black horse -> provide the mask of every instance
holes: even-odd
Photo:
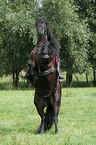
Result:
[[[27,73],[26,76],[30,80],[33,85],[35,89],[35,92],[34,103],[41,118],[41,123],[37,131],[37,133],[43,133],[50,129],[54,122],[55,126],[55,133],[59,132],[58,131],[58,125],[57,127],[58,121],[58,117],[59,109],[61,102],[61,84],[58,78],[58,76],[56,58],[58,54],[58,51],[56,41],[54,35],[48,29],[48,23],[46,19],[43,19],[41,18],[37,21],[36,26],[37,26],[38,38],[36,47],[33,49],[30,55],[30,58],[28,62],[29,68]]]

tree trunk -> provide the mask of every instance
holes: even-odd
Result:
[[[96,86],[96,69],[94,67],[93,70],[93,85]]]
[[[69,86],[72,87],[72,74],[69,74]]]
[[[86,73],[86,81],[88,87],[88,75]]]
[[[66,81],[67,87],[72,87],[72,74],[66,73]]]
[[[17,88],[19,83],[19,71],[14,72],[13,70],[13,86]]]
[[[15,76],[15,81],[14,85],[17,89],[19,82],[19,71],[16,71]]]
[[[29,80],[27,78],[27,89],[29,86]]]
[[[15,83],[15,74],[13,70],[13,87]]]
[[[79,81],[79,80],[77,76],[76,75],[75,73],[74,75],[77,80],[78,83]]]

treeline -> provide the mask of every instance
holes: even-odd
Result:
[[[31,51],[35,46],[37,39],[36,33],[35,22],[38,17],[46,17],[50,24],[52,32],[53,32],[59,44],[60,48],[61,65],[61,69],[66,72],[66,82],[68,87],[72,85],[72,75],[76,73],[81,73],[79,74],[85,73],[88,82],[88,75],[93,72],[93,83],[96,87],[96,1],[94,0],[82,0],[84,1],[78,0],[44,0],[40,1],[34,0],[2,0],[0,8],[0,31],[1,29],[0,38],[0,77],[4,74],[13,74],[13,85],[17,88],[19,80],[19,75],[21,71],[27,68],[27,63],[29,55]]]

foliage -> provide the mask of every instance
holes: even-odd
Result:
[[[67,72],[66,83],[67,81],[67,87],[72,86],[72,74],[79,72],[80,74],[85,72],[86,73],[90,72],[91,71],[90,66],[89,62],[88,64],[88,59],[87,55],[88,51],[88,42],[90,35],[90,33],[89,28],[88,30],[85,23],[86,22],[79,18],[79,16],[77,12],[76,12],[77,10],[75,6],[74,5],[73,1],[67,0],[69,1],[61,0],[62,1],[56,0],[58,1],[52,0],[53,1],[49,0],[44,1],[44,0],[42,2],[42,8],[40,8],[41,15],[46,16],[48,20],[51,24],[53,32],[59,43],[61,48],[60,50],[61,64],[61,68],[65,71]]]
[[[0,144],[5,145],[12,144],[17,145],[22,144],[26,145],[27,144],[31,145],[32,144],[37,144],[41,145],[50,144],[48,145],[56,144],[60,145],[62,144],[66,145],[72,144],[76,145],[77,144],[87,145],[94,144],[96,143],[96,116],[94,115],[96,111],[96,89],[94,88],[81,88],[83,89],[77,88],[79,89],[63,89],[62,92],[62,99],[59,116],[59,120],[58,124],[59,132],[58,134],[54,134],[54,127],[50,130],[44,134],[40,135],[36,135],[34,131],[36,130],[40,122],[40,119],[34,104],[33,103],[34,97],[33,99],[34,91],[0,91]]]
[[[1,54],[1,67],[3,68],[1,76],[4,73],[8,74],[13,73],[19,74],[22,69],[24,69],[26,62],[27,62],[30,51],[34,48],[34,43],[36,40],[36,33],[34,28],[35,18],[34,11],[35,7],[31,1],[25,2],[27,1],[20,1],[14,0],[13,2],[11,1],[6,3],[5,0],[2,4],[1,8],[5,10],[3,11],[1,11],[1,15],[2,15],[0,23],[1,31],[1,43],[0,50],[3,54],[2,56]],[[4,53],[6,57],[2,58],[4,56]],[[34,41],[33,39],[34,36]],[[4,60],[4,64],[3,62]]]
[[[94,0],[84,0],[82,1],[74,0],[75,7],[78,7],[78,11],[77,12],[79,15],[82,20],[83,18],[83,22],[84,20],[87,28],[88,29],[90,30],[90,34],[91,34],[89,38],[87,50],[88,50],[88,61],[90,62],[91,66],[92,70],[93,68],[94,81],[94,85],[96,85],[96,1]]]
[[[87,31],[85,23],[83,21],[79,20],[79,16],[78,15],[75,11],[75,8],[73,4],[69,1],[65,1],[61,0],[62,1],[56,0],[58,1],[52,0],[45,0],[47,1],[43,1],[43,6],[44,16],[46,13],[47,19],[51,22],[52,28],[52,29],[57,39],[60,44],[61,48],[60,50],[61,54],[61,62],[63,70],[67,71],[68,73],[72,73],[72,74],[77,72],[81,73],[85,71],[88,67],[87,58],[87,49],[86,49],[88,45],[89,32]]]
[[[48,20],[51,26],[51,28],[60,46],[61,68],[65,71],[70,74],[74,74],[78,72],[80,73],[80,74],[84,72],[88,75],[92,70],[94,74],[94,81],[96,84],[96,40],[95,42],[96,36],[96,8],[95,10],[96,5],[96,1],[92,0],[66,0],[37,0],[22,0],[3,0],[2,2],[1,0],[0,13],[0,68],[0,77],[4,74],[17,74],[17,79],[20,72],[20,71],[26,67],[27,62],[30,51],[34,48],[34,44],[36,44],[36,39],[35,21],[39,16],[42,17],[46,17]]]

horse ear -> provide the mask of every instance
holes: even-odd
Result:
[[[44,20],[46,23],[47,27],[49,27],[49,23],[46,18],[45,16]]]
[[[36,21],[35,26],[36,28],[38,20],[42,19],[39,17],[38,18]]]

